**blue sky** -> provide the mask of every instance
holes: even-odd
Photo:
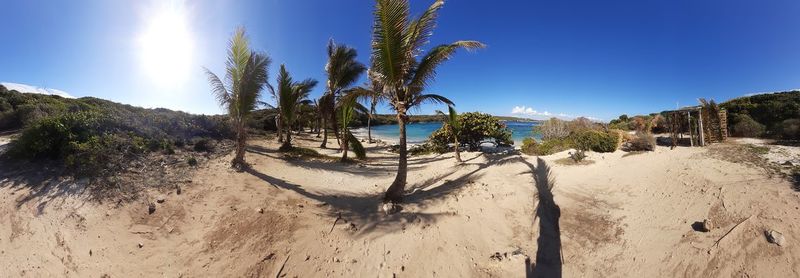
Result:
[[[499,115],[522,115],[544,117],[551,115],[587,116],[608,120],[623,114],[649,113],[695,103],[701,97],[723,100],[751,93],[800,88],[800,22],[800,1],[679,0],[675,1],[621,0],[603,1],[501,1],[449,0],[444,6],[431,45],[466,39],[482,40],[489,48],[470,53],[460,53],[443,67],[430,91],[448,96],[456,102],[458,111],[481,111]],[[246,26],[254,48],[268,53],[274,59],[270,78],[273,83],[279,65],[284,62],[295,77],[324,80],[325,46],[329,38],[358,48],[361,62],[368,62],[373,2],[368,0],[306,1],[169,1],[35,0],[19,1],[2,0],[4,24],[0,24],[0,80],[62,90],[76,96],[93,96],[146,107],[164,107],[198,113],[220,113],[204,76],[202,66],[222,74],[227,41],[237,25]],[[432,2],[415,0],[411,4],[416,15]],[[416,113],[425,114],[443,107],[424,106]],[[154,63],[154,58],[169,57],[165,62]],[[322,85],[313,92],[315,97],[322,93]]]

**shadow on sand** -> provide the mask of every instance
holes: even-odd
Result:
[[[400,229],[408,223],[416,223],[425,224],[435,222],[439,217],[452,215],[448,212],[432,213],[401,211],[391,214],[387,214],[380,210],[382,194],[343,195],[337,191],[326,191],[319,189],[311,191],[305,189],[302,185],[294,183],[262,173],[257,169],[251,167],[244,171],[279,189],[290,190],[319,203],[320,206],[329,206],[328,215],[332,217],[338,216],[360,224],[357,235],[365,235],[379,230],[387,231]],[[485,155],[487,161],[482,163],[466,163],[452,166],[452,170],[446,170],[449,174],[440,175],[430,179],[414,184],[409,183],[407,187],[409,191],[404,199],[404,205],[414,205],[422,208],[472,184],[482,175],[481,171],[495,165],[500,165],[514,161],[519,156]],[[344,171],[354,175],[371,176],[378,176],[396,173],[396,163],[392,165],[371,166],[362,168],[335,162],[293,160],[292,163],[299,166],[334,171]],[[275,151],[259,148],[249,148],[250,152],[280,159],[280,154]],[[424,164],[449,158],[444,156],[414,158],[414,162],[424,168]],[[463,167],[471,167],[469,171],[464,174]],[[441,182],[438,186],[430,187]]]
[[[526,277],[562,277],[562,266],[563,262],[561,250],[560,229],[559,221],[560,215],[560,207],[555,203],[552,192],[554,181],[551,176],[551,172],[550,168],[543,159],[537,157],[537,165],[535,166],[524,160],[523,161],[531,170],[534,180],[534,184],[538,193],[538,203],[536,207],[536,213],[534,221],[539,220],[539,235],[537,241],[538,248],[534,264],[528,258],[525,263]]]

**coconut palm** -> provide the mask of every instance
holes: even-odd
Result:
[[[323,123],[324,132],[323,141],[320,147],[325,149],[327,142],[327,131],[328,125],[332,126],[339,141],[339,132],[337,124],[337,118],[335,109],[336,105],[336,99],[341,96],[342,91],[346,89],[356,82],[366,69],[364,65],[356,60],[357,53],[355,49],[344,45],[339,45],[330,39],[327,50],[328,60],[325,69],[328,76],[326,92],[319,100],[321,110],[324,114]]]
[[[288,150],[292,148],[291,141],[291,132],[296,123],[300,111],[300,107],[311,102],[308,98],[309,93],[316,85],[318,81],[311,79],[307,79],[301,82],[295,82],[290,75],[282,63],[277,79],[276,88],[272,94],[278,96],[278,108],[280,113],[281,125],[285,133],[285,139],[281,148],[283,150]]]
[[[343,154],[341,159],[342,163],[348,160],[348,151],[351,147],[358,158],[362,159],[366,158],[366,154],[365,150],[359,141],[350,131],[348,127],[357,114],[367,114],[367,109],[359,103],[358,104],[359,92],[354,90],[349,90],[339,101],[337,109],[341,123],[341,141]]]
[[[442,112],[437,110],[437,114],[441,115],[446,116],[444,126],[443,127],[449,130],[450,134],[452,134],[454,142],[454,147],[455,157],[457,162],[463,162],[460,156],[460,144],[458,138],[460,134],[461,128],[458,114],[451,104],[448,108],[448,114],[446,115]]]
[[[235,154],[231,166],[240,170],[247,165],[244,158],[247,137],[246,122],[251,113],[256,107],[263,88],[267,82],[268,74],[267,68],[271,62],[270,58],[264,54],[253,51],[249,47],[249,41],[243,28],[238,28],[230,41],[226,66],[226,79],[224,83],[219,77],[209,70],[205,69],[214,95],[219,103],[228,113],[236,134],[236,147]]]
[[[373,70],[383,86],[383,94],[396,113],[400,134],[399,138],[400,144],[397,176],[384,195],[384,200],[394,202],[401,201],[405,189],[407,174],[407,157],[406,126],[408,111],[426,102],[453,104],[450,100],[440,95],[423,93],[425,88],[435,77],[437,67],[450,58],[459,48],[470,49],[483,48],[483,44],[477,41],[458,41],[433,47],[418,62],[417,57],[422,55],[422,47],[427,44],[435,26],[438,13],[444,2],[440,0],[436,1],[417,19],[410,20],[409,4],[407,0],[376,0],[374,16],[371,62]]]

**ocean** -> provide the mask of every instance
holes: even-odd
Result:
[[[411,123],[406,126],[408,144],[416,144],[424,142],[428,137],[432,133],[443,126],[441,122],[429,122],[425,123]],[[521,145],[524,138],[529,137],[533,137],[532,128],[538,123],[532,122],[514,122],[510,121],[505,123],[512,132],[512,139],[516,145]],[[372,127],[372,137],[391,142],[397,142],[399,135],[398,125],[381,125]],[[367,133],[366,127],[355,129],[352,132],[358,136],[366,137]]]

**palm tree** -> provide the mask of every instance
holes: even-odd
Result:
[[[437,109],[436,113],[440,115],[446,116],[444,125],[443,127],[448,129],[452,135],[454,139],[454,147],[455,157],[457,162],[463,162],[460,156],[460,145],[458,139],[461,129],[458,114],[452,105],[448,105],[448,114],[446,115]]]
[[[400,136],[399,162],[397,176],[384,195],[384,201],[397,202],[402,200],[407,178],[407,158],[406,125],[409,110],[427,102],[453,104],[450,100],[440,95],[423,93],[424,89],[435,77],[437,67],[450,58],[460,47],[468,50],[485,47],[482,43],[475,41],[458,41],[437,46],[430,50],[417,62],[416,58],[422,54],[422,47],[427,44],[434,28],[439,9],[443,6],[443,0],[436,0],[418,19],[409,20],[409,0],[376,0],[374,16],[371,63],[372,69],[383,86],[383,94],[395,111],[398,120]]]
[[[366,69],[364,65],[356,60],[357,53],[355,49],[344,45],[338,45],[330,39],[327,50],[329,59],[326,65],[325,70],[328,76],[326,92],[320,99],[320,103],[322,110],[326,116],[323,120],[324,134],[323,141],[320,147],[325,149],[327,142],[327,125],[325,124],[326,120],[333,128],[338,140],[339,140],[339,131],[337,125],[335,106],[336,99],[340,96],[342,91],[349,87],[358,80],[361,75]]]
[[[308,98],[309,93],[316,85],[318,81],[311,79],[307,79],[301,82],[294,82],[283,64],[282,63],[277,79],[277,91],[272,94],[278,96],[278,108],[280,113],[281,125],[285,130],[285,139],[280,149],[284,150],[288,150],[292,148],[291,141],[291,132],[296,123],[301,106],[311,102]]]
[[[339,105],[337,108],[337,112],[340,116],[342,135],[341,133],[342,141],[342,147],[343,153],[341,161],[345,163],[348,159],[348,150],[352,147],[353,151],[360,160],[366,158],[365,150],[359,141],[350,131],[348,127],[357,114],[363,114],[367,113],[366,108],[357,102],[360,97],[359,92],[355,90],[348,90],[344,96],[340,98]]]
[[[371,122],[376,112],[376,105],[384,99],[382,94],[383,90],[383,85],[381,84],[379,79],[373,71],[369,69],[368,74],[370,78],[369,88],[367,96],[370,105],[368,113],[367,125],[368,131],[368,142],[372,143],[373,141],[371,134]]]
[[[228,56],[226,64],[226,82],[222,81],[219,77],[209,70],[205,69],[214,95],[221,106],[227,111],[236,133],[236,148],[235,155],[232,161],[232,167],[242,170],[246,165],[244,157],[247,137],[246,122],[251,113],[256,107],[263,88],[267,83],[268,75],[267,69],[272,60],[264,54],[253,51],[249,47],[249,42],[244,28],[240,27],[235,32],[229,44]]]

